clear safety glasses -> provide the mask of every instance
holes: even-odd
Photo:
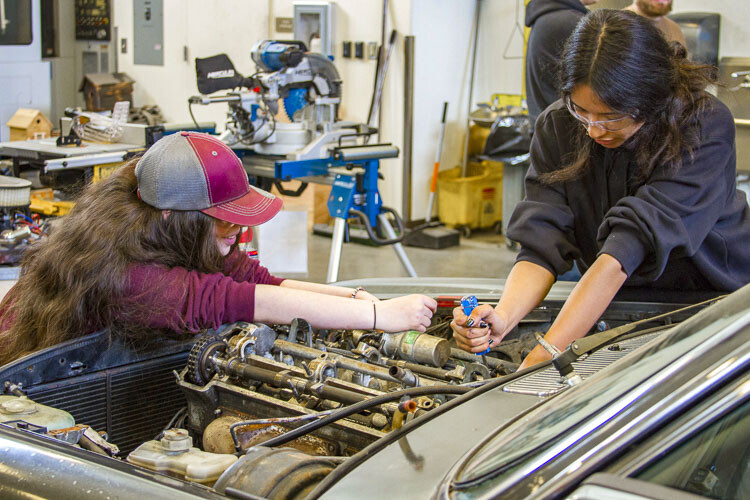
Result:
[[[619,118],[609,120],[593,121],[587,119],[578,112],[578,107],[571,100],[569,96],[565,96],[565,102],[568,110],[574,117],[585,125],[587,129],[591,127],[597,127],[605,131],[619,131],[635,124],[635,115],[625,115]]]

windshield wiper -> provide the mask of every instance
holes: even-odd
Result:
[[[636,321],[608,330],[576,340],[570,344],[566,350],[561,352],[554,346],[548,343],[537,333],[537,339],[540,343],[553,357],[552,363],[566,383],[571,386],[575,385],[583,380],[576,374],[572,363],[577,360],[584,354],[594,351],[623,335],[632,332],[640,325],[669,317],[699,307],[706,306],[727,296],[723,295],[711,299],[655,316]]]

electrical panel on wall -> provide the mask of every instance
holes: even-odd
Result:
[[[111,40],[111,13],[109,0],[75,0],[75,34],[76,40],[107,41]]]
[[[304,42],[310,51],[333,57],[334,53],[335,13],[335,3],[331,1],[300,1],[294,3],[294,38]]]
[[[133,47],[134,63],[139,64],[163,66],[164,62],[163,31],[163,0],[134,0],[134,13],[133,20],[134,32]]]

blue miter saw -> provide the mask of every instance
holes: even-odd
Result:
[[[257,43],[251,50],[251,56],[258,70],[250,77],[242,77],[225,54],[195,60],[198,88],[202,95],[191,97],[189,103],[194,104],[228,103],[230,110],[222,140],[236,150],[247,150],[263,155],[283,156],[292,160],[318,159],[330,156],[330,151],[324,146],[338,143],[342,136],[350,136],[358,124],[339,121],[337,115],[341,97],[341,79],[331,60],[321,54],[309,53],[302,42],[265,40]],[[231,90],[223,95],[207,95],[221,90]]]
[[[409,276],[417,276],[401,244],[404,235],[401,219],[395,211],[383,206],[377,187],[379,159],[398,157],[399,149],[389,144],[365,144],[377,130],[365,124],[338,120],[338,107],[341,101],[341,78],[332,61],[323,55],[307,52],[303,42],[266,40],[256,43],[250,53],[258,71],[248,78],[239,74],[225,54],[195,60],[198,88],[202,95],[189,98],[190,105],[224,102],[229,105],[228,121],[221,139],[242,157],[244,162],[255,162],[260,155],[265,161],[273,157],[273,177],[277,186],[282,181],[297,179],[333,178],[333,187],[328,204],[329,212],[335,220],[327,281],[336,281],[340,264],[341,250],[349,218],[359,218],[373,243],[392,246]],[[283,194],[301,194],[303,188],[291,193],[280,189]],[[222,95],[208,95],[223,90],[230,91]],[[393,228],[391,220],[395,221],[398,233]]]

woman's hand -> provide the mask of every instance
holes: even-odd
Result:
[[[374,303],[376,312],[374,324],[376,329],[388,332],[396,332],[410,330],[425,332],[430,325],[432,316],[437,307],[437,302],[432,298],[422,295],[415,294],[395,298]]]
[[[490,345],[490,341],[497,346],[506,334],[507,320],[490,305],[484,304],[475,308],[467,318],[461,307],[456,307],[453,311],[453,319],[450,325],[453,331],[453,336],[458,347],[466,351],[475,353],[485,351]]]

